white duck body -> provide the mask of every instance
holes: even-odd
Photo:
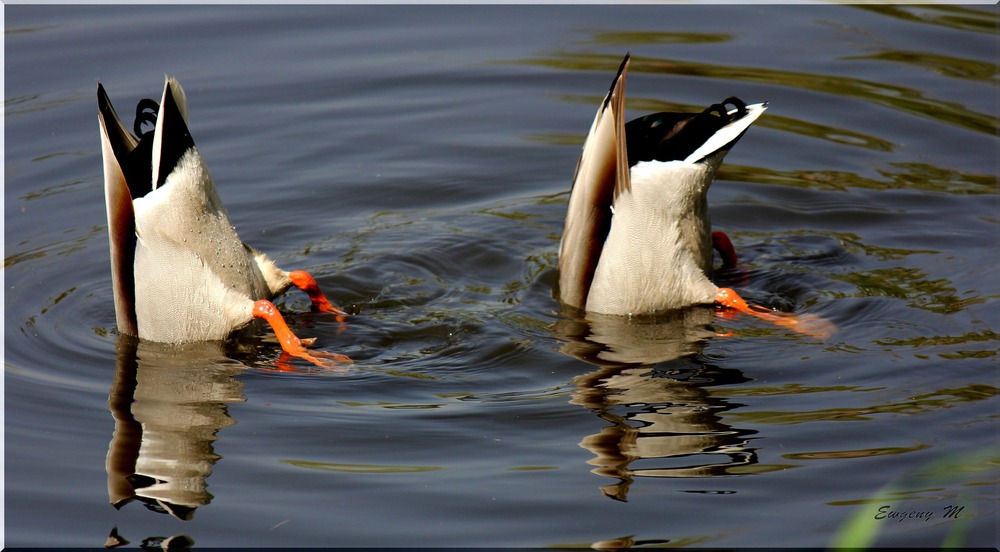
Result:
[[[135,307],[139,335],[148,340],[170,343],[225,339],[235,330],[247,325],[252,319],[253,301],[274,297],[251,249],[240,240],[228,218],[203,159],[194,147],[183,155],[162,186],[134,201],[137,240],[134,265],[136,300]]]
[[[707,191],[726,153],[766,108],[766,104],[746,105],[735,97],[710,107],[700,114],[658,113],[624,124],[625,79],[630,57],[626,56],[596,117],[583,148],[574,179],[559,256],[559,298],[565,304],[591,312],[618,315],[648,314],[714,302],[718,288],[711,282],[712,258],[711,226],[707,208]]]
[[[611,226],[592,281],[586,304],[587,311],[610,314],[633,314],[650,313],[713,302],[717,289],[707,276],[711,270],[712,251],[706,197],[714,167],[704,163],[685,163],[680,161],[638,163],[631,171],[631,190],[623,193],[615,200]],[[669,182],[664,182],[664,175],[669,175]]]
[[[105,171],[105,185],[118,331],[147,340],[168,343],[223,340],[252,321],[255,300],[272,298],[292,285],[288,275],[265,256],[242,242],[232,226],[204,161],[187,131],[187,108],[184,94],[176,80],[167,78],[156,118],[151,159],[142,157],[142,144],[123,127],[102,88],[98,88]]]

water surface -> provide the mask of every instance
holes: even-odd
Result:
[[[997,12],[995,7],[535,6],[307,6],[293,7],[8,6],[5,11],[5,519],[7,546],[100,547],[113,531],[132,548],[168,537],[191,539],[198,547],[293,546],[825,546],[846,535],[869,536],[880,546],[938,546],[947,539],[978,546],[995,545],[998,462],[996,443],[997,253]],[[628,85],[630,118],[657,110],[696,110],[731,95],[772,105],[730,154],[710,193],[712,224],[730,234],[742,259],[741,271],[719,279],[759,304],[826,317],[840,330],[825,341],[705,307],[636,320],[562,313],[551,292],[570,179],[593,114],[626,50],[634,55]],[[332,300],[353,314],[346,324],[309,312],[306,296],[292,292],[278,301],[295,331],[356,360],[349,371],[319,371],[299,362],[280,372],[280,348],[266,329],[241,342],[169,348],[118,338],[111,299],[95,89],[101,80],[127,123],[136,100],[159,95],[165,72],[181,79],[190,103],[191,130],[241,236],[286,267],[310,269]],[[933,512],[930,521],[889,518],[886,513]]]

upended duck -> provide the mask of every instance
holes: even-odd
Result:
[[[270,323],[285,353],[322,365],[351,361],[346,356],[306,349],[314,340],[297,338],[271,300],[293,285],[308,293],[314,310],[337,315],[341,321],[345,313],[332,305],[319,288],[314,278],[303,270],[288,272],[277,267],[267,256],[242,242],[230,221],[206,165],[188,130],[186,95],[177,80],[167,76],[160,103],[147,99],[139,102],[132,134],[121,122],[102,85],[98,83],[98,103],[101,134],[114,300],[118,332],[146,340],[167,343],[225,340],[258,318]],[[142,133],[143,125],[153,125],[153,129]]]
[[[590,312],[628,316],[661,312],[702,304],[716,304],[751,314],[802,332],[820,336],[829,335],[832,325],[811,315],[795,316],[748,304],[733,289],[717,287],[712,281],[713,247],[719,251],[724,267],[733,267],[738,260],[729,238],[720,232],[712,232],[707,210],[707,191],[723,158],[767,107],[767,103],[748,105],[733,96],[698,113],[655,113],[624,123],[625,82],[631,56],[626,55],[592,124],[576,168],[559,253],[558,298],[566,305]]]

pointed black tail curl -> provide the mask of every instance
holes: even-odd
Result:
[[[722,119],[726,121],[727,124],[744,116],[748,113],[745,102],[734,96],[730,96],[720,103],[714,104],[705,109],[703,113],[708,114],[712,112],[717,112]],[[735,109],[735,113],[731,115],[729,113],[728,105],[732,105]]]
[[[146,98],[139,101],[136,107],[136,114],[133,129],[136,136],[140,138],[144,137],[147,133],[152,132],[155,127],[159,105],[156,101]],[[153,127],[145,132],[141,131],[144,123],[148,123]]]

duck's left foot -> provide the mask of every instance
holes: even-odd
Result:
[[[268,322],[274,331],[285,354],[303,359],[325,368],[331,368],[339,364],[349,364],[354,362],[348,357],[340,354],[321,351],[310,351],[306,346],[315,343],[315,338],[299,339],[290,329],[282,316],[272,302],[265,300],[254,301],[253,312],[254,317],[261,318]]]
[[[716,295],[716,301],[719,305],[733,309],[790,329],[796,332],[822,339],[829,337],[838,330],[833,323],[821,317],[806,313],[800,315],[775,311],[756,305],[749,304],[730,288],[719,288]]]
[[[346,321],[346,313],[333,305],[323,294],[314,278],[308,272],[301,270],[297,270],[289,273],[289,277],[293,285],[306,293],[309,297],[312,303],[312,307],[314,311],[334,314],[339,315],[335,318],[340,322]]]
[[[713,248],[719,253],[722,261],[721,269],[726,270],[731,269],[736,267],[738,263],[738,259],[733,245],[729,237],[723,231],[713,231],[711,234]]]
[[[320,367],[325,371],[338,372],[346,372],[349,370],[348,366],[353,364],[353,361],[348,357],[344,355],[335,353],[330,353],[323,351],[313,351],[309,354],[305,356],[295,356],[283,351],[280,357],[275,363],[275,370],[281,372],[302,372],[301,368],[294,366],[291,362],[293,358],[302,358],[311,362]]]

